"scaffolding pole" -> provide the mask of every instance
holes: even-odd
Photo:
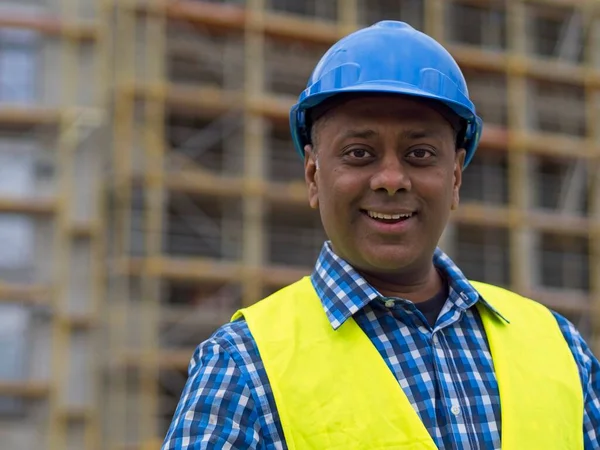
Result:
[[[49,450],[61,450],[68,447],[68,398],[67,393],[71,355],[70,351],[71,331],[69,324],[67,300],[70,280],[70,261],[72,250],[72,238],[70,232],[70,223],[72,219],[73,201],[73,184],[74,170],[73,161],[78,139],[78,129],[74,112],[78,82],[77,58],[79,47],[78,39],[72,35],[66,34],[62,36],[60,61],[62,70],[62,98],[59,127],[58,143],[56,152],[57,164],[58,190],[53,247],[55,254],[53,259],[54,277],[52,331],[52,376],[49,400]],[[77,0],[61,0],[61,20],[69,27],[76,21]]]
[[[444,45],[444,20],[445,16],[444,11],[444,0],[425,0],[425,15],[424,20],[425,32],[430,36],[437,40]]]
[[[98,358],[91,358],[90,387],[91,419],[84,436],[85,448],[89,450],[99,450],[105,447],[101,426],[104,388],[102,374],[106,361],[101,324],[106,308],[107,279],[105,271],[106,257],[106,231],[107,221],[104,183],[103,176],[104,164],[107,154],[106,150],[94,149],[98,154],[95,159],[95,166],[96,175],[92,202],[94,206],[91,221],[92,238],[90,242],[91,250],[90,270],[91,274],[90,301],[90,315],[95,318],[97,326],[91,338],[91,347]],[[110,62],[110,6],[106,0],[95,0],[96,10],[97,37],[94,64],[94,94],[93,103],[95,108],[100,114],[96,126],[103,129],[107,122],[108,100],[108,86]],[[109,143],[103,139],[102,144]]]
[[[510,286],[517,292],[525,292],[530,289],[532,277],[529,268],[533,261],[530,254],[531,244],[531,231],[525,221],[529,200],[526,195],[527,171],[527,154],[521,137],[527,128],[527,110],[526,99],[527,81],[523,68],[524,57],[526,50],[526,16],[525,6],[521,0],[508,0],[507,7],[508,63],[507,71],[508,119],[508,152],[509,210],[509,226]]]
[[[115,40],[119,44],[116,48],[114,62],[114,110],[113,125],[112,164],[114,171],[114,179],[107,180],[110,184],[109,192],[113,202],[113,219],[111,225],[113,231],[111,255],[113,260],[109,263],[109,292],[110,305],[108,315],[108,338],[110,358],[109,373],[109,390],[107,411],[106,434],[109,449],[118,450],[127,442],[129,426],[132,419],[129,415],[127,367],[124,363],[126,350],[128,344],[129,298],[131,294],[129,275],[127,269],[130,264],[132,221],[132,163],[134,104],[134,93],[132,87],[135,80],[135,67],[136,38],[135,33],[136,17],[126,3],[112,0],[107,0],[116,17]]]
[[[160,449],[159,442],[157,418],[159,411],[159,358],[160,346],[159,333],[160,329],[161,287],[161,278],[151,271],[150,261],[161,256],[162,252],[163,224],[163,212],[165,208],[164,173],[165,168],[164,157],[165,114],[164,110],[165,74],[163,58],[157,58],[156,54],[163,55],[166,50],[166,31],[165,16],[162,2],[155,0],[154,13],[146,18],[145,52],[145,72],[151,86],[155,88],[150,97],[145,99],[144,109],[145,171],[145,200],[146,206],[145,229],[145,261],[142,285],[142,327],[143,357],[140,376],[140,400],[139,441],[149,448]]]
[[[263,223],[265,204],[257,188],[264,178],[264,152],[265,144],[264,140],[265,132],[264,119],[252,111],[253,102],[262,95],[264,88],[265,43],[264,38],[264,0],[248,0],[247,9],[245,35],[245,69],[244,124],[244,177],[243,214],[243,250],[242,254],[244,275],[242,289],[242,305],[249,305],[259,300],[262,296],[263,288],[261,278],[257,272],[264,263],[264,256],[265,242]]]
[[[589,284],[591,296],[590,312],[591,320],[591,335],[589,343],[595,355],[600,355],[600,177],[597,172],[600,167],[600,152],[597,147],[600,142],[600,131],[597,126],[600,121],[598,110],[600,103],[600,90],[591,81],[591,77],[587,77],[585,85],[586,111],[586,127],[588,143],[587,149],[590,153],[591,167],[587,167],[590,178],[588,185],[588,199],[589,215],[591,222],[589,229]],[[588,30],[591,36],[590,42],[594,42],[594,38],[598,38],[598,27],[593,25],[593,21],[598,19],[597,0],[588,0],[580,6],[582,17],[589,19]],[[584,56],[584,64],[587,71],[592,74],[595,69],[595,53],[598,47],[588,44]]]
[[[358,0],[346,0],[344,1],[338,0],[337,4],[339,21],[338,23],[340,35],[346,35],[351,33],[355,31],[358,27],[358,21],[359,23],[358,14],[359,16],[358,7]]]

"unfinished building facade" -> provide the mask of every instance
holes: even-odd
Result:
[[[308,274],[325,238],[317,213],[308,207],[301,163],[289,139],[288,112],[319,58],[336,39],[357,28],[384,19],[400,19],[435,37],[451,51],[465,72],[473,99],[485,123],[481,146],[465,174],[460,209],[454,213],[441,245],[471,278],[501,285],[541,301],[574,321],[598,353],[600,349],[600,189],[596,175],[600,146],[600,11],[594,0],[243,0],[219,1],[29,0],[0,7],[0,306],[0,354],[4,356],[0,374],[0,442],[14,449],[158,449],[173,415],[194,349],[237,310]]]

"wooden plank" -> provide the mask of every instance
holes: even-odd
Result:
[[[444,46],[452,55],[461,67],[473,69],[500,72],[505,71],[508,65],[508,57],[505,52],[497,51],[487,51],[483,50],[479,47],[463,44],[449,43],[445,43]]]
[[[525,4],[525,5],[538,7],[539,13],[545,17],[561,18],[565,15],[556,14],[558,13],[552,8],[544,8],[547,7],[558,7],[567,9],[580,7],[583,2],[588,0],[518,0]],[[483,9],[489,9],[490,4],[501,8],[496,8],[501,10],[505,0],[453,0],[454,3],[476,7],[479,7]]]
[[[192,107],[201,106],[213,113],[218,114],[228,110],[241,108],[242,93],[238,92],[226,91],[218,88],[203,86],[194,86],[168,85],[166,89],[166,101],[169,106],[174,107]]]
[[[269,287],[282,287],[297,281],[303,277],[311,274],[312,270],[312,267],[307,267],[303,268],[299,267],[294,267],[274,266],[273,265],[263,268],[260,275],[265,285]]]
[[[160,316],[160,323],[168,326],[172,326],[185,321],[186,324],[193,324],[194,328],[199,331],[204,330],[214,331],[216,325],[227,323],[235,311],[228,311],[221,308],[208,306],[201,303],[192,305],[178,306],[169,305],[161,307]]]
[[[183,349],[172,348],[174,349],[161,349],[158,358],[159,368],[164,369],[179,370],[183,371],[187,369],[195,351],[195,348]],[[121,363],[129,367],[141,367],[144,363],[144,356],[141,351],[131,350],[126,350],[120,358]]]
[[[184,281],[236,282],[240,281],[242,272],[240,264],[233,262],[229,262],[205,258],[181,258],[165,255],[165,256],[142,259],[132,259],[125,269],[129,275],[141,276],[145,266],[149,274],[169,280]]]
[[[49,286],[39,285],[19,285],[0,282],[0,303],[4,302],[28,304],[36,305],[39,304],[45,304],[49,303],[49,297],[51,294],[51,289]]]
[[[231,30],[239,30],[243,29],[246,21],[246,13],[245,8],[231,5],[219,5],[205,1],[175,0],[166,3],[166,14],[169,19],[176,20],[182,20],[193,23],[200,24],[213,28]],[[143,10],[148,7],[144,5],[140,5],[139,10]]]
[[[284,40],[288,40],[299,41],[321,45],[331,45],[343,36],[342,32],[335,22],[321,20],[314,18],[304,18],[294,15],[276,12],[266,12],[264,16],[264,32],[267,36]]]
[[[263,194],[272,204],[284,204],[302,207],[308,207],[308,199],[307,188],[304,182],[298,181],[300,182],[281,183],[283,182],[272,182],[264,183],[263,188]],[[297,164],[301,164],[300,160]],[[290,151],[294,151],[291,148]]]
[[[516,225],[526,222],[528,227],[540,231],[551,232],[567,236],[587,236],[590,231],[591,223],[590,219],[583,216],[567,215],[551,211],[533,210],[529,209],[519,215],[517,211],[511,211],[509,207],[503,206],[495,206],[482,203],[468,202],[460,205],[458,209],[452,213],[450,220],[454,223],[460,223],[494,227],[508,227],[516,220]]]
[[[456,211],[452,212],[450,219],[452,223],[457,223],[479,225],[493,227],[508,227],[510,224],[510,213],[509,208],[505,207],[493,206],[485,204],[471,203],[462,203]]]
[[[0,198],[0,213],[15,213],[20,214],[43,215],[48,215],[54,213],[56,209],[56,201],[49,199],[31,199],[9,198]]]
[[[58,412],[58,414],[61,418],[67,422],[75,424],[84,424],[91,421],[95,417],[96,413],[89,407],[78,405],[71,405],[65,407]]]
[[[285,202],[302,205],[307,203],[306,185],[302,182],[294,182],[286,183],[255,180],[251,182],[245,181],[240,177],[224,176],[203,170],[187,170],[167,175],[165,179],[165,187],[172,192],[182,192],[190,194],[207,194],[222,197],[239,197],[245,192],[250,192],[262,196],[275,203]]]
[[[504,151],[508,150],[509,135],[507,130],[505,127],[493,124],[484,124],[483,130],[478,149],[479,152],[483,149],[496,150],[500,150]]]
[[[69,315],[64,318],[65,323],[70,329],[78,331],[83,331],[91,329],[98,325],[98,318],[93,315],[89,314],[79,314],[75,315]]]
[[[95,236],[98,230],[98,225],[92,222],[84,221],[78,221],[70,224],[69,229],[70,234],[75,238],[89,238]]]
[[[529,56],[524,62],[525,71],[529,78],[540,80],[553,81],[558,83],[562,83],[570,85],[583,85],[589,77],[589,83],[597,82],[598,72],[592,72],[584,67],[560,61],[555,59],[545,58],[533,56]]]
[[[553,156],[563,156],[572,159],[578,158],[585,159],[591,158],[595,152],[600,151],[600,149],[590,151],[591,148],[596,147],[589,139],[561,134],[544,132],[525,131],[508,133],[512,144],[517,147],[522,147],[527,153],[540,155]]]
[[[297,100],[296,97],[265,93],[265,94],[258,97],[255,97],[250,100],[248,107],[251,112],[262,116],[273,121],[278,122],[283,125],[288,126],[289,122],[289,113],[291,108]]]
[[[591,222],[589,218],[581,216],[569,216],[558,212],[546,211],[530,211],[526,213],[524,219],[532,229],[540,231],[568,236],[578,236],[587,237],[590,231],[591,226]]]
[[[243,272],[242,266],[236,262],[229,262],[208,258],[180,258],[166,255],[161,257],[144,259],[133,259],[126,269],[129,275],[137,276],[142,274],[142,269],[146,264],[152,274],[166,280],[184,282],[200,282],[237,283],[241,281]],[[295,281],[311,272],[311,268],[293,267],[273,265],[265,265],[256,271],[254,275],[262,280],[268,286],[283,286]]]
[[[0,396],[11,396],[32,399],[39,399],[47,396],[49,392],[49,387],[46,382],[38,381],[0,381]]]
[[[98,35],[98,29],[96,23],[92,21],[79,19],[77,22],[67,22],[59,17],[50,14],[42,13],[26,13],[11,12],[9,13],[0,14],[0,28],[16,28],[32,30],[47,35],[53,36],[62,35],[85,41],[95,40]]]
[[[539,302],[556,311],[575,313],[584,313],[590,311],[590,297],[587,293],[570,290],[557,290],[541,287],[533,287],[525,291],[518,293],[524,296]]]
[[[23,127],[27,127],[41,125],[57,125],[60,117],[60,112],[56,109],[37,106],[10,105],[4,104],[0,104],[0,126]]]
[[[244,188],[244,184],[242,178],[228,176],[224,176],[202,170],[195,170],[187,169],[172,174],[168,174],[165,178],[165,185],[168,190],[175,192],[179,192],[205,194],[210,194],[225,197],[235,197],[240,196]]]

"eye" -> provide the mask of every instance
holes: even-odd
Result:
[[[349,149],[346,153],[345,151],[345,156],[349,156],[353,159],[365,159],[373,155],[367,150],[363,148],[352,148],[354,149]]]
[[[423,148],[419,148],[417,149],[411,150],[408,154],[411,158],[420,159],[426,159],[432,156],[434,156],[434,152],[431,150]]]

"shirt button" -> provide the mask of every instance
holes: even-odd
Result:
[[[451,407],[451,412],[456,416],[460,415],[460,413],[461,411],[459,406],[455,405]]]
[[[386,300],[385,305],[385,307],[389,308],[393,308],[395,305],[395,301],[393,300]]]
[[[432,338],[433,343],[436,347],[439,343],[439,339],[437,334],[434,334]]]

